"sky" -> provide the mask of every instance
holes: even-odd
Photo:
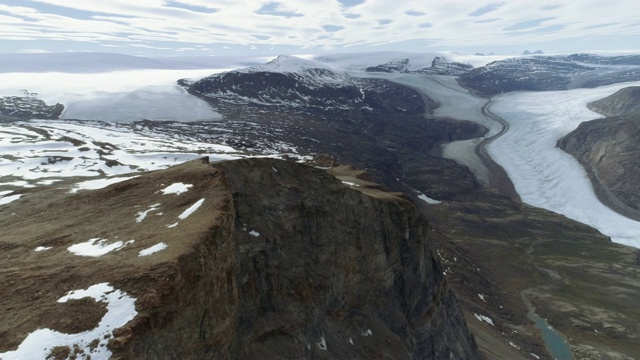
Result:
[[[511,0],[507,1],[467,0],[280,0],[53,0],[0,0],[0,53],[76,52],[111,52],[144,56],[185,56],[283,54],[338,52],[382,51],[485,53],[507,54],[541,50],[546,53],[595,52],[640,52],[640,0]]]

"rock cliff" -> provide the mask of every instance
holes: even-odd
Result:
[[[429,359],[479,357],[458,305],[427,239],[428,224],[407,197],[370,188],[350,188],[325,171],[298,164],[270,159],[249,159],[211,164],[205,161],[194,161],[165,170],[147,174],[101,189],[70,195],[58,186],[32,193],[0,209],[0,222],[4,235],[0,243],[4,257],[0,291],[10,295],[1,298],[0,356],[9,358],[24,350],[25,337],[40,327],[64,334],[98,334],[79,343],[44,344],[40,354],[64,357],[113,353],[114,358],[406,358]],[[95,332],[117,308],[115,303],[135,298],[135,309],[102,332]],[[94,290],[98,283],[106,289],[103,295],[81,296],[81,289]]]

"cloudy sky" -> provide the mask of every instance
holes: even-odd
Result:
[[[151,56],[164,55],[230,55],[394,50],[418,52],[453,51],[464,53],[489,52],[507,54],[540,49],[548,53],[584,51],[640,52],[640,0],[508,0],[503,1],[475,0],[247,0],[0,0],[0,53],[31,52],[99,51]]]

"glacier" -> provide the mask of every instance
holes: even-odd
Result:
[[[588,109],[586,105],[591,102],[605,97],[624,87],[640,85],[640,82],[618,84],[591,89],[576,89],[565,91],[533,92],[516,92],[496,96],[488,108],[491,112],[505,120],[509,125],[508,131],[502,136],[494,140],[488,147],[489,154],[507,172],[523,202],[553,211],[593,227],[609,237],[615,242],[640,248],[640,222],[635,221],[621,215],[602,204],[596,196],[591,183],[585,170],[575,158],[555,146],[559,139],[573,130],[582,122],[603,117]]]

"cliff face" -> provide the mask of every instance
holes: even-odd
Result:
[[[324,171],[297,164],[267,159],[251,159],[213,164],[193,162],[140,177],[103,189],[79,194],[56,203],[64,206],[55,209],[48,201],[12,215],[0,211],[0,223],[8,236],[1,244],[10,259],[5,268],[18,269],[30,285],[24,283],[17,295],[3,300],[1,318],[9,320],[0,325],[0,333],[8,340],[0,352],[14,350],[29,332],[44,326],[56,298],[76,289],[105,281],[135,299],[136,317],[117,330],[104,335],[115,358],[246,358],[356,358],[478,358],[476,347],[468,332],[461,312],[426,239],[428,225],[412,203],[402,196],[373,189],[353,190]],[[116,251],[97,258],[72,256],[67,246],[88,236],[80,225],[97,213],[109,214],[111,226],[99,234],[104,238],[136,239]],[[149,209],[147,202],[157,203],[156,212],[137,223],[127,209],[136,205]],[[187,193],[162,195],[162,189],[176,182],[192,184]],[[155,254],[141,257],[137,251],[162,240],[167,248]],[[24,225],[37,213],[42,219],[39,227],[26,230]],[[100,314],[105,308],[97,301],[88,301],[95,309],[87,312]],[[187,217],[182,217],[199,198],[202,206]],[[61,346],[56,352],[78,353],[77,348]],[[44,253],[32,253],[35,246],[53,246]],[[30,198],[26,196],[12,204],[23,208]],[[175,216],[179,219],[176,227],[166,218]],[[96,323],[86,320],[85,328],[92,329]],[[38,299],[27,305],[22,297]],[[52,294],[34,296],[48,289]],[[63,234],[53,240],[51,234]]]

